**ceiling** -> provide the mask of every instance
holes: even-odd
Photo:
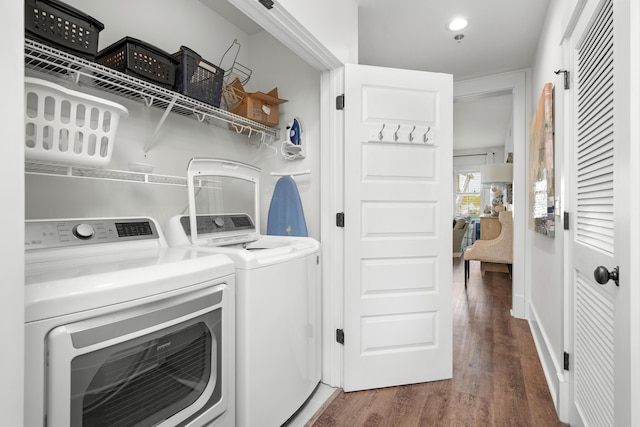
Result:
[[[360,64],[448,73],[453,75],[455,81],[464,80],[532,67],[538,42],[550,0],[354,0],[359,6],[359,60]],[[503,145],[512,120],[512,95],[501,94],[493,97],[454,103],[454,125],[453,150],[472,150]],[[466,29],[455,32],[448,30],[447,25],[455,16],[464,16],[469,23]],[[453,38],[461,33],[465,37],[459,42]]]
[[[361,64],[448,73],[453,74],[455,80],[461,80],[531,67],[548,5],[550,0],[354,0],[359,6],[358,18],[359,60]],[[450,20],[457,16],[464,16],[469,22],[468,27],[456,33],[445,28]],[[464,34],[464,38],[459,42],[453,39],[456,34]]]
[[[493,96],[454,102],[453,111],[454,118],[453,145],[454,150],[471,150],[492,147],[503,146],[508,134],[512,117],[512,95],[503,93]]]
[[[358,18],[359,64],[448,73],[457,81],[528,68],[532,66],[538,42],[550,0],[353,0],[359,7]],[[512,97],[503,93],[492,97],[454,102],[454,150],[477,149],[503,145],[511,122]],[[213,0],[200,0],[248,34],[255,34],[260,28],[225,1]],[[469,21],[468,27],[458,32],[452,32],[445,27],[454,16],[463,16]],[[453,38],[459,33],[465,37],[459,42]]]

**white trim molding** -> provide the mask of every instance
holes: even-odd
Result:
[[[320,71],[328,71],[339,67],[343,65],[341,61],[309,31],[303,26],[283,7],[276,3],[272,9],[267,9],[257,1],[237,0],[229,0],[229,2],[254,21],[311,66]]]
[[[568,412],[562,409],[567,406],[563,403],[569,400],[569,379],[564,370],[564,361],[560,362],[553,351],[546,333],[538,320],[539,317],[532,303],[529,308],[529,324],[536,348],[551,395],[556,409],[562,422],[568,422]]]
[[[343,113],[335,108],[335,96],[344,93],[344,72],[342,68],[322,73],[321,80],[321,204],[321,238],[323,250],[322,278],[322,323],[323,327],[322,344],[322,382],[335,387],[342,387],[343,361],[343,346],[336,342],[336,330],[343,328],[344,309],[343,305],[344,243],[344,229],[336,226],[336,213],[344,211],[344,202],[343,191],[344,174],[342,149],[343,145]]]

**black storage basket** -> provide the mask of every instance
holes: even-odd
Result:
[[[220,108],[224,73],[223,69],[205,60],[195,52],[187,47],[181,46],[179,51],[172,55],[178,62],[175,88],[177,92],[187,96]]]
[[[87,59],[94,60],[97,53],[99,32],[105,28],[103,24],[90,16],[62,2],[55,0],[25,0],[25,33],[26,37],[43,43],[80,57]]]
[[[97,55],[96,62],[126,74],[146,80],[155,84],[172,90],[175,82],[175,73],[176,61],[171,55],[151,45],[134,38],[126,37],[102,50]]]

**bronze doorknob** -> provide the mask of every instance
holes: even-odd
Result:
[[[598,266],[594,271],[594,277],[597,282],[602,285],[606,284],[609,280],[613,280],[618,287],[619,285],[619,267],[615,266],[611,272],[607,268],[603,266]]]

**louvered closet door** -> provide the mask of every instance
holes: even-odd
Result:
[[[623,88],[615,72],[619,64],[614,45],[614,0],[599,1],[588,1],[572,37],[574,76],[572,92],[574,117],[573,164],[571,175],[574,212],[572,235],[572,257],[574,301],[574,354],[572,368],[574,372],[574,406],[580,418],[575,424],[590,426],[626,425],[623,402],[619,397],[626,388],[621,360],[625,358],[625,344],[620,338],[620,329],[628,319],[620,291],[613,280],[600,285],[594,278],[595,267],[603,266],[611,270],[616,266],[622,241],[628,246],[628,238],[621,231],[618,213],[623,213],[628,205],[616,193],[615,186],[627,185],[623,174],[628,164],[628,158],[620,155],[621,144],[629,143],[620,138],[619,130],[625,119],[616,100]]]

